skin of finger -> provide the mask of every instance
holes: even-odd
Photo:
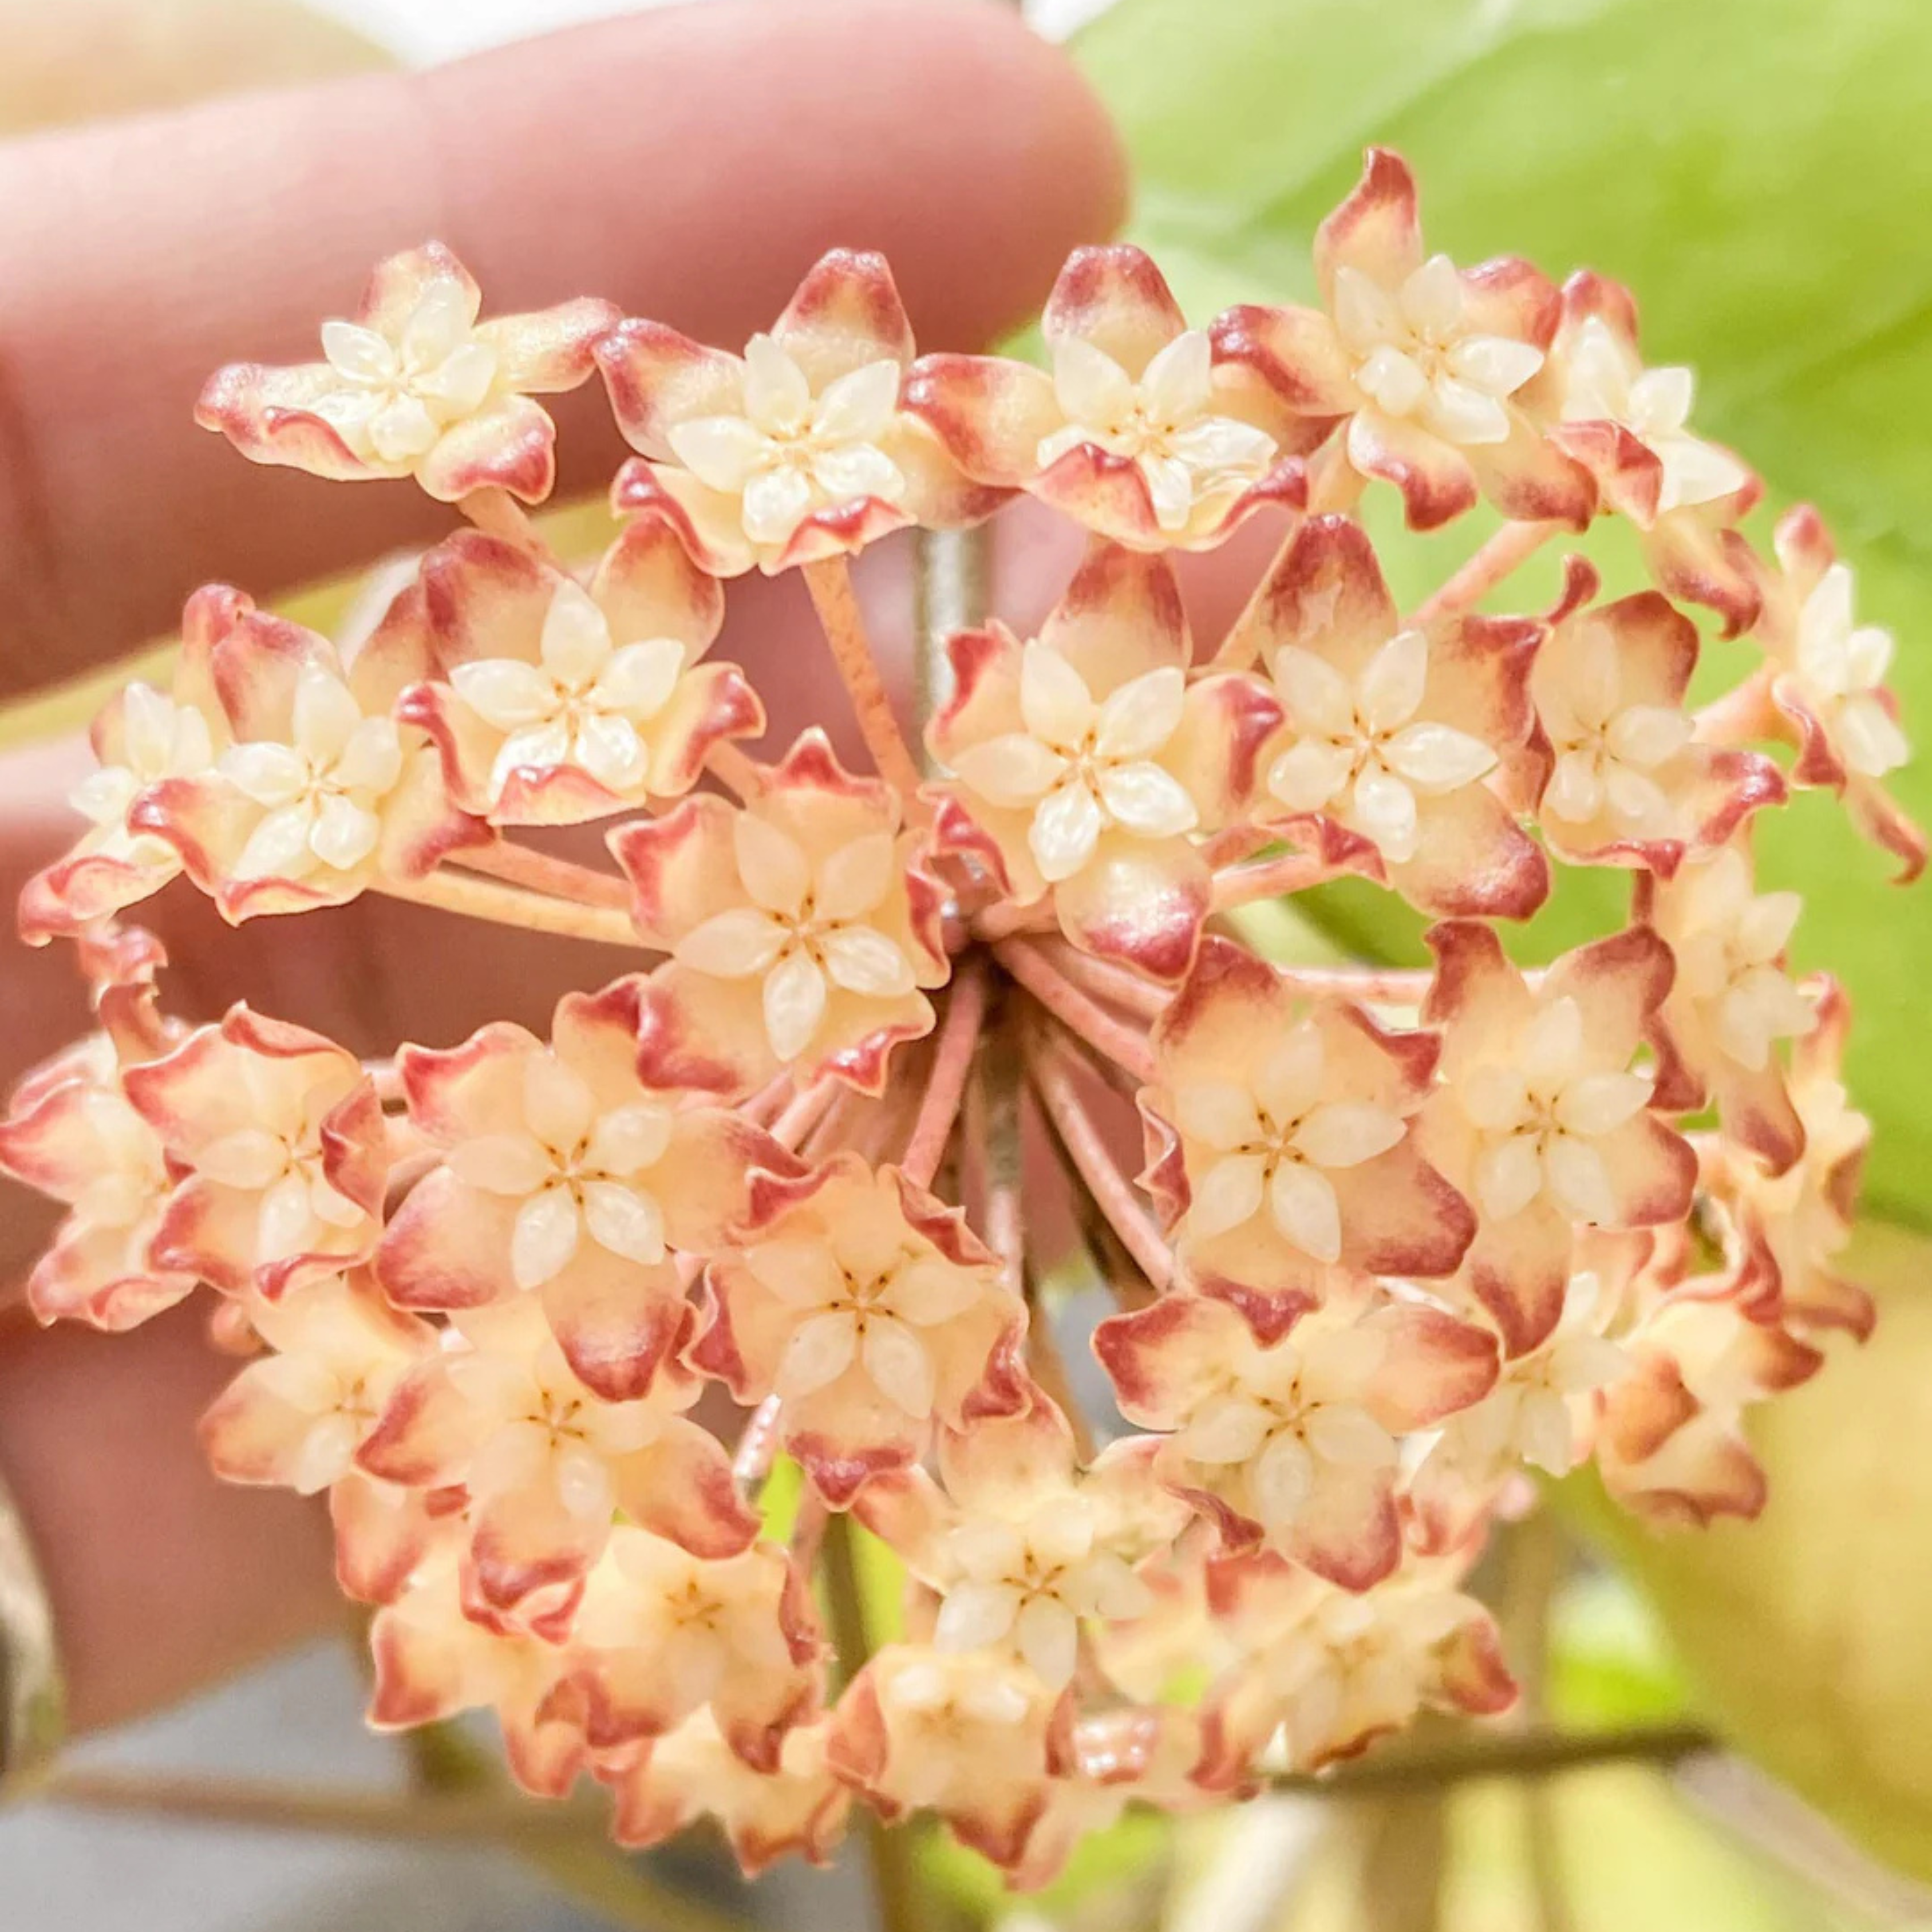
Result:
[[[117,1723],[176,1700],[209,1681],[350,1618],[332,1581],[326,1517],[314,1504],[283,1491],[236,1489],[209,1476],[194,1432],[196,1416],[238,1364],[209,1349],[200,1310],[184,1307],[124,1337],[62,1328],[0,1345],[0,1458],[48,1582],[68,1689],[70,1728],[79,1732]]]
[[[190,422],[196,393],[220,362],[313,358],[317,318],[346,310],[374,260],[435,234],[469,261],[497,311],[596,292],[706,339],[735,343],[770,321],[806,267],[833,244],[885,250],[926,346],[974,346],[1036,308],[1067,250],[1111,232],[1124,209],[1124,164],[1103,114],[1065,57],[986,0],[723,0],[596,24],[418,74],[370,75],[20,142],[0,151],[0,258],[10,265],[0,330],[0,574],[10,602],[0,692],[40,687],[166,630],[194,583],[219,575],[266,596],[434,530],[440,513],[406,484],[341,486],[250,465]],[[601,395],[581,392],[560,404],[565,490],[598,488],[622,453]]]

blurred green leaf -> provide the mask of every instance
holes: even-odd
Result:
[[[1918,233],[1932,199],[1932,145],[1916,136],[1932,106],[1932,10],[1918,0],[1122,0],[1079,40],[1085,67],[1122,122],[1140,174],[1137,236],[1167,267],[1191,313],[1203,316],[1232,299],[1306,298],[1312,230],[1354,181],[1366,142],[1396,146],[1418,170],[1430,242],[1464,260],[1520,251],[1558,278],[1583,261],[1634,285],[1643,303],[1651,358],[1698,364],[1700,428],[1738,448],[1765,472],[1774,503],[1808,496],[1825,509],[1862,574],[1862,613],[1896,629],[1908,721],[1932,729],[1932,476],[1923,426],[1932,418],[1932,256]],[[1810,796],[1770,819],[1760,842],[1768,883],[1802,886],[1810,904],[1795,952],[1801,968],[1830,967],[1849,983],[1858,1007],[1851,1084],[1879,1123],[1870,1198],[1895,1218],[1932,1220],[1923,1177],[1932,1158],[1932,1110],[1922,1103],[1916,955],[1932,941],[1932,892],[1889,897],[1886,857],[1859,843],[1828,799]],[[1598,873],[1571,874],[1524,945],[1542,957],[1618,922],[1628,884]],[[1370,890],[1327,894],[1322,915],[1338,936],[1396,957],[1412,950],[1420,922]],[[1932,764],[1921,763],[1898,788],[1921,818],[1932,816]],[[1421,544],[1394,560],[1399,584],[1444,550]]]

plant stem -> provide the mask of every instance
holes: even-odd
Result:
[[[1084,953],[1061,940],[1034,941],[1034,945],[1060,974],[1106,1003],[1123,1008],[1139,1018],[1152,1022],[1172,1003],[1172,990],[1126,967]]]
[[[1292,852],[1269,860],[1235,866],[1215,874],[1213,887],[1213,907],[1216,911],[1228,910],[1263,898],[1275,898],[1312,888],[1336,876],[1334,869],[1310,855]]]
[[[1511,522],[1493,534],[1474,555],[1414,612],[1411,622],[1419,623],[1468,610],[1504,581],[1564,527],[1558,521]]]
[[[500,880],[575,904],[627,910],[630,903],[630,890],[622,877],[549,855],[508,840],[456,854],[452,862],[468,871],[488,874]]]
[[[761,768],[738,745],[723,741],[713,746],[706,757],[706,769],[741,800],[748,800],[762,790],[759,775]]]
[[[1331,994],[1359,1002],[1417,1006],[1421,1004],[1432,983],[1433,974],[1426,969],[1380,969],[1352,965],[1330,967],[1288,967],[1276,968],[1279,978],[1296,989],[1315,995]]]
[[[1174,1270],[1172,1253],[1134,1194],[1132,1185],[1115,1166],[1106,1144],[1076,1088],[1064,1052],[1036,1035],[1029,1041],[1025,1059],[1028,1074],[1054,1132],[1098,1208],[1149,1282],[1158,1291],[1168,1286]]]
[[[965,962],[955,976],[917,1114],[898,1164],[902,1172],[922,1187],[931,1188],[952,1132],[983,1027],[988,1002],[987,975],[982,960],[977,955]]]
[[[838,1083],[829,1078],[818,1081],[794,1096],[767,1130],[773,1138],[794,1152],[826,1113],[840,1091]]]
[[[870,1806],[859,1807],[880,1932],[927,1932],[928,1918],[923,1905],[912,1856],[911,1831],[905,1826],[888,1826]],[[833,1639],[847,1683],[871,1654],[872,1644],[854,1546],[852,1520],[842,1514],[830,1519],[824,1538],[822,1567]]]
[[[762,1400],[746,1422],[733,1454],[734,1474],[740,1485],[748,1490],[760,1484],[770,1472],[781,1436],[781,1399],[772,1394]]]
[[[1696,739],[1699,742],[1726,746],[1748,746],[1774,734],[1780,720],[1769,696],[1774,675],[1769,667],[1762,667],[1739,685],[1700,709],[1693,716]]]
[[[860,728],[880,776],[899,790],[910,807],[921,782],[922,773],[900,730],[868,641],[845,557],[835,556],[806,564],[802,570],[834,662],[845,684]]]
[[[555,554],[538,532],[524,506],[505,489],[493,485],[470,492],[460,499],[457,506],[460,512],[480,531],[529,552],[547,562],[556,562]]]
[[[621,946],[636,954],[646,952],[627,913],[612,908],[581,905],[478,877],[440,871],[416,880],[379,877],[370,888],[393,898],[478,920],[542,933]]]
[[[1394,1750],[1318,1774],[1285,1774],[1270,1780],[1270,1789],[1339,1797],[1424,1791],[1484,1779],[1538,1779],[1615,1763],[1642,1762],[1666,1766],[1724,1748],[1712,1733],[1698,1726],[1679,1724],[1580,1733],[1544,1731],[1483,1733],[1444,1745]]]
[[[1155,1078],[1155,1059],[1144,1032],[1112,1016],[1058,971],[1048,956],[1026,941],[1014,939],[998,942],[993,948],[994,956],[1007,972],[1061,1024],[1100,1054],[1144,1084]]]

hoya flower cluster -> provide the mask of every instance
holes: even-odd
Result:
[[[488,1706],[532,1791],[604,1782],[627,1843],[716,1815],[748,1867],[832,1846],[855,1806],[932,1814],[1028,1885],[1130,1801],[1180,1810],[1351,1755],[1430,1708],[1498,1713],[1514,1694],[1490,1613],[1463,1586],[1492,1522],[1526,1503],[1526,1474],[1594,1462],[1624,1505],[1665,1522],[1755,1513],[1764,1492],[1740,1416],[1817,1369],[1828,1330],[1867,1331],[1870,1304],[1837,1271],[1866,1132],[1839,1082],[1844,998],[1784,966],[1798,900],[1754,886],[1751,826],[1795,787],[1826,786],[1914,874],[1925,846],[1883,789],[1905,754],[1885,664],[1815,512],[1786,514],[1769,562],[1740,532],[1757,480],[1688,426],[1689,373],[1642,366],[1629,296],[1588,273],[1558,289],[1517,260],[1462,269],[1424,248],[1408,170],[1379,152],[1317,238],[1319,308],[1241,308],[1191,328],[1150,261],[1124,246],[1078,253],[1046,310],[1049,365],[916,352],[885,262],[836,252],[739,354],[589,302],[482,321],[475,284],[436,246],[388,261],[312,366],[221,371],[200,413],[248,455],[341,479],[409,477],[465,515],[359,635],[332,643],[217,586],[190,599],[169,688],[128,686],[98,720],[80,842],[27,890],[26,936],[75,942],[100,1030],[27,1078],[0,1132],[0,1162],[70,1207],[31,1289],[38,1315],[123,1329],[199,1291],[244,1365],[204,1424],[220,1475],[328,1496],[344,1590],[374,1608],[374,1722],[404,1726]],[[182,874],[235,922],[381,893],[609,945],[612,976],[565,996],[542,1034],[506,1022],[375,1060],[245,1006],[194,1025],[160,1002],[158,946],[121,916]],[[891,532],[980,520],[1020,492],[1084,528],[1086,556],[1035,635],[989,620],[950,638],[951,688],[914,757],[864,634],[847,560]],[[710,655],[734,578],[801,571],[877,769],[844,770],[819,730],[771,746],[752,682]],[[1429,970],[1274,966],[1240,940],[1240,908],[1352,874],[1430,915]],[[615,479],[617,541],[587,566],[555,556],[520,510],[550,487],[554,428],[537,397],[601,374],[635,455]],[[1357,506],[1387,486],[1417,530],[1488,507],[1502,526],[1419,608],[1394,599]],[[835,1655],[818,1588],[824,1540],[856,1522],[906,1577],[892,1640]],[[1634,526],[1652,582],[1612,596],[1579,556],[1552,608],[1478,614],[1538,544],[1614,515]],[[1629,874],[1626,926],[1527,971],[1499,940],[1574,866]],[[1172,563],[1262,516],[1280,548],[1226,637],[1192,636]],[[1072,1360],[1052,1318],[1070,1228],[1119,1306]],[[1693,709],[1700,608],[1758,656],[1735,691]],[[613,866],[564,862],[521,830],[604,820]],[[778,1456],[801,1472],[795,1521],[769,1507]]]

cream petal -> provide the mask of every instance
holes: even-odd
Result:
[[[1567,1084],[1557,1098],[1554,1112],[1557,1121],[1568,1133],[1590,1137],[1606,1134],[1635,1116],[1649,1103],[1653,1082],[1648,1074],[1628,1072],[1588,1074]]]
[[[308,760],[290,746],[271,741],[259,741],[233,746],[222,754],[218,768],[222,775],[250,801],[271,809],[290,804],[303,796],[311,779]]]
[[[674,638],[643,639],[614,650],[597,675],[590,694],[601,710],[621,715],[640,724],[656,718],[671,698],[683,670],[686,653],[685,645]]]
[[[1509,418],[1500,400],[1472,386],[1446,376],[1439,376],[1432,382],[1418,418],[1431,433],[1457,446],[1486,446],[1507,442],[1510,432]]]
[[[260,1261],[278,1261],[310,1246],[315,1237],[315,1220],[309,1185],[301,1173],[291,1172],[272,1183],[260,1197],[257,1219],[257,1246]]]
[[[554,1185],[527,1198],[518,1211],[513,1228],[511,1248],[511,1272],[518,1287],[527,1292],[542,1286],[560,1273],[575,1254],[580,1239],[580,1220],[576,1202],[567,1187]]]
[[[1154,448],[1142,449],[1135,460],[1144,483],[1158,527],[1166,532],[1184,530],[1196,503],[1196,482],[1188,465],[1175,455]]]
[[[310,824],[308,845],[316,856],[332,869],[346,872],[355,868],[374,853],[380,841],[382,826],[379,815],[345,796],[336,794],[323,798]]]
[[[307,805],[291,804],[270,811],[256,825],[232,865],[232,876],[239,882],[270,878],[298,879],[308,877],[316,862],[308,843],[314,814]]]
[[[1400,1142],[1406,1130],[1402,1118],[1384,1108],[1360,1102],[1336,1102],[1318,1107],[1302,1121],[1292,1143],[1305,1160],[1322,1168],[1346,1169],[1377,1157]]]
[[[1028,642],[1022,650],[1019,686],[1020,704],[1026,730],[1035,738],[1057,748],[1078,746],[1096,720],[1096,710],[1088,687],[1078,670],[1052,646],[1036,640]]]
[[[1265,1160],[1258,1155],[1234,1155],[1213,1162],[1196,1179],[1190,1176],[1191,1198],[1186,1223],[1190,1234],[1197,1241],[1206,1241],[1222,1233],[1245,1225],[1259,1209],[1264,1198],[1267,1171]]]
[[[819,490],[832,502],[841,503],[869,498],[896,504],[904,498],[908,485],[903,470],[882,450],[870,442],[860,442],[817,452],[812,458],[811,474]]]
[[[1556,1477],[1567,1474],[1575,1462],[1575,1431],[1568,1406],[1551,1390],[1531,1388],[1522,1391],[1516,1424],[1515,1439],[1519,1454],[1526,1462]]]
[[[835,1306],[848,1300],[848,1288],[838,1259],[824,1240],[787,1238],[758,1244],[745,1250],[746,1263],[756,1281],[777,1300],[789,1306],[804,1307]]]
[[[1646,370],[1629,385],[1628,417],[1640,436],[1681,430],[1688,418],[1695,395],[1693,370],[1684,367],[1659,367]]]
[[[539,668],[518,659],[481,659],[454,666],[449,673],[450,683],[464,702],[488,723],[503,731],[512,731],[548,718],[558,706],[559,698],[554,681]]]
[[[1015,1621],[1015,1643],[1022,1658],[1048,1689],[1056,1691],[1071,1682],[1078,1660],[1079,1634],[1078,1622],[1072,1610],[1052,1597],[1035,1596],[1023,1604]]]
[[[527,1132],[480,1136],[459,1143],[445,1156],[447,1166],[464,1185],[486,1192],[516,1198],[527,1196],[549,1184],[556,1176],[556,1164],[551,1153]]]
[[[1172,1098],[1174,1123],[1184,1138],[1220,1150],[1230,1150],[1256,1140],[1264,1130],[1252,1093],[1246,1088],[1233,1081],[1200,1080],[1177,1087]]]
[[[329,770],[332,782],[350,791],[379,796],[393,789],[400,777],[403,763],[402,740],[398,728],[392,718],[380,715],[363,717],[352,730]]]
[[[776,546],[788,542],[814,506],[814,487],[809,475],[799,468],[784,466],[764,471],[748,481],[741,497],[741,514],[746,535],[755,543]]]
[[[523,1064],[522,1095],[525,1125],[538,1141],[553,1149],[570,1153],[586,1140],[598,1113],[595,1093],[586,1080],[552,1052],[538,1051],[526,1054]]]
[[[1595,1225],[1610,1225],[1617,1220],[1616,1200],[1603,1158],[1588,1141],[1564,1134],[1550,1136],[1544,1147],[1542,1159],[1550,1193],[1561,1208],[1575,1218]]]
[[[1134,678],[1109,694],[1100,706],[1094,729],[1096,756],[1103,760],[1124,762],[1152,758],[1166,746],[1181,724],[1186,704],[1186,676],[1180,667],[1167,665]]]
[[[812,432],[816,437],[832,442],[874,444],[890,430],[897,412],[902,372],[897,362],[887,358],[868,363],[832,380],[820,396],[812,413]]]
[[[1822,682],[1835,665],[1853,626],[1854,581],[1850,566],[1838,562],[1828,567],[1800,609],[1796,641],[1797,664],[1802,674]]]
[[[1533,1136],[1517,1133],[1484,1149],[1478,1156],[1474,1169],[1474,1192],[1484,1216],[1492,1223],[1506,1222],[1528,1207],[1542,1192],[1544,1175],[1538,1142]]]
[[[1108,430],[1131,412],[1136,401],[1136,386],[1125,370],[1103,351],[1082,338],[1066,335],[1052,345],[1054,384],[1056,400],[1071,424],[1091,429]]]
[[[470,290],[458,275],[438,273],[426,283],[403,326],[400,345],[404,358],[415,370],[440,365],[470,339],[475,312]]]
[[[740,496],[770,457],[772,446],[767,436],[750,422],[741,417],[717,416],[694,418],[667,426],[665,439],[677,460],[704,484],[729,496]]]
[[[1474,1126],[1487,1132],[1511,1132],[1524,1123],[1530,1109],[1527,1085],[1522,1068],[1513,1065],[1491,1063],[1473,1067],[1460,1081],[1456,1090],[1463,1113]]]
[[[491,797],[499,799],[513,778],[519,772],[543,772],[554,770],[570,763],[572,746],[572,735],[567,720],[560,716],[539,724],[515,729],[505,739],[492,762],[490,785]]]
[[[1250,1486],[1256,1510],[1264,1522],[1276,1528],[1292,1523],[1303,1510],[1315,1482],[1313,1460],[1303,1442],[1293,1432],[1283,1431],[1274,1436],[1257,1459],[1250,1476]]]
[[[671,1108],[653,1101],[639,1101],[610,1109],[597,1118],[584,1150],[584,1166],[591,1171],[616,1176],[633,1175],[656,1164],[669,1148],[675,1124]]]
[[[1450,257],[1439,252],[1428,257],[1405,278],[1398,296],[1403,317],[1418,333],[1436,341],[1451,340],[1461,331],[1466,313],[1465,292],[1461,278]]]
[[[1803,909],[1802,896],[1795,891],[1778,891],[1754,898],[1738,910],[1736,929],[1736,945],[1742,957],[1754,963],[1768,962],[1781,953],[1789,940]]]
[[[800,1322],[788,1340],[773,1374],[773,1389],[783,1401],[796,1401],[836,1381],[853,1364],[858,1352],[857,1321],[850,1312],[829,1312],[812,1316]]]
[[[1582,1010],[1574,997],[1564,995],[1544,1003],[1525,1028],[1520,1045],[1517,1063],[1526,1077],[1532,1082],[1551,1082],[1566,1079],[1579,1064],[1585,1050],[1586,1036]]]
[[[989,802],[1006,808],[1022,808],[1036,803],[1058,784],[1067,770],[1068,760],[1034,736],[1019,732],[1002,734],[954,754],[952,766],[962,783]]]
[[[1892,633],[1880,626],[1864,626],[1853,629],[1845,643],[1844,658],[1846,688],[1855,691],[1870,689],[1882,682],[1895,651]]]
[[[635,727],[626,718],[594,712],[581,718],[572,742],[572,761],[608,790],[620,796],[643,787],[650,769],[650,754]]]
[[[242,1129],[214,1141],[200,1149],[194,1162],[196,1172],[220,1186],[259,1192],[268,1187],[287,1170],[289,1159],[287,1146],[279,1136],[261,1129]]]
[[[880,1393],[915,1421],[923,1421],[931,1414],[934,1396],[935,1372],[928,1348],[910,1327],[890,1316],[874,1311],[866,1318],[860,1354],[866,1374]]]
[[[672,956],[691,969],[718,978],[741,979],[764,973],[790,940],[790,929],[766,914],[750,907],[730,910],[712,916],[676,941]]]
[[[1284,1238],[1318,1262],[1332,1264],[1340,1256],[1341,1235],[1339,1204],[1333,1184],[1318,1170],[1293,1160],[1278,1161],[1268,1188],[1270,1208],[1275,1227]]]
[[[1574,749],[1558,758],[1541,802],[1544,812],[1570,824],[1585,824],[1596,817],[1603,808],[1604,793],[1599,761],[1594,752]]]
[[[405,465],[422,458],[434,448],[442,432],[424,402],[414,395],[398,394],[386,400],[369,418],[367,433],[376,458],[383,463]]]
[[[751,811],[740,811],[733,820],[734,847],[740,878],[754,904],[766,911],[788,916],[796,916],[813,885],[812,870],[806,853],[794,838]]]
[[[1391,417],[1407,417],[1418,410],[1430,396],[1428,376],[1414,358],[1394,344],[1384,344],[1374,347],[1356,370],[1356,383],[1360,390]]]
[[[1665,434],[1651,440],[1651,447],[1663,464],[1664,476],[1658,506],[1660,513],[1680,507],[1695,506],[1731,496],[1748,483],[1750,474],[1744,464],[1727,452],[1694,436]]]
[[[583,1220],[592,1239],[608,1251],[646,1267],[662,1261],[665,1251],[663,1214],[656,1198],[646,1190],[608,1181],[586,1182],[583,1189]]]
[[[935,1326],[964,1312],[988,1292],[990,1282],[985,1276],[933,1254],[904,1263],[897,1268],[878,1298],[878,1305],[901,1320],[920,1328]]]
[[[499,366],[496,354],[484,343],[472,340],[463,344],[436,368],[418,377],[413,386],[418,394],[434,406],[446,419],[454,420],[468,416],[480,410],[494,387]]]
[[[820,919],[833,922],[860,919],[881,906],[901,877],[896,839],[891,832],[883,830],[852,838],[824,859],[816,870],[814,892],[814,908]]]
[[[1187,329],[1176,337],[1151,356],[1141,376],[1139,389],[1144,409],[1152,422],[1178,427],[1191,421],[1210,404],[1212,392],[1212,350],[1210,338],[1204,331]]]
[[[1645,767],[1654,767],[1674,755],[1690,741],[1694,729],[1691,722],[1680,710],[1659,706],[1633,705],[1622,710],[1609,724],[1605,740],[1614,757],[1625,763]]]
[[[1418,835],[1418,813],[1414,794],[1404,779],[1378,766],[1370,766],[1357,775],[1348,818],[1351,826],[1376,844],[1385,856],[1400,864],[1413,856]]]
[[[1498,763],[1495,752],[1480,739],[1443,724],[1420,722],[1406,727],[1384,744],[1382,755],[1388,765],[1412,786],[1430,795],[1438,796],[1460,788],[1486,775]]]
[[[1253,1090],[1268,1117],[1278,1124],[1299,1120],[1320,1098],[1325,1076],[1327,1057],[1321,1033],[1314,1024],[1303,1021],[1275,1043],[1258,1040],[1255,1044],[1258,1057],[1252,1076]]]
[[[1667,794],[1646,774],[1629,766],[1612,762],[1604,772],[1605,794],[1610,809],[1621,828],[1639,837],[1662,838],[1674,835],[1678,824],[1678,813]]]
[[[1354,746],[1310,738],[1292,746],[1272,761],[1266,778],[1269,795],[1292,812],[1316,812],[1324,810],[1348,785],[1354,770],[1356,753]]]
[[[1367,728],[1378,735],[1392,732],[1412,719],[1422,700],[1430,664],[1430,645],[1425,632],[1412,628],[1400,632],[1378,649],[1360,674],[1357,695],[1360,710]]]
[[[1345,265],[1337,266],[1334,276],[1333,312],[1336,329],[1348,346],[1360,355],[1378,344],[1390,341],[1406,333],[1401,312],[1392,293],[1358,269]]]
[[[586,591],[573,581],[560,584],[548,607],[540,634],[539,652],[544,668],[564,688],[575,691],[589,686],[610,656],[612,643],[608,624],[602,612]]]
[[[1139,761],[1101,770],[1096,781],[1100,803],[1107,815],[1116,824],[1140,837],[1150,838],[1173,838],[1195,830],[1198,823],[1198,812],[1192,797],[1177,778],[1161,766],[1150,761]]]
[[[352,382],[374,386],[386,386],[396,380],[400,368],[394,346],[376,331],[343,320],[324,321],[320,332],[324,357],[336,372]]]
[[[826,972],[833,983],[860,996],[883,999],[900,998],[912,991],[916,982],[911,964],[902,949],[888,936],[869,926],[854,923],[826,932],[819,940]]]
[[[743,359],[743,398],[748,416],[764,430],[790,435],[802,430],[812,417],[812,402],[808,379],[796,362],[771,334],[762,332],[754,335],[747,344]]]
[[[1231,418],[1212,416],[1167,435],[1165,445],[1172,455],[1203,480],[1232,480],[1256,478],[1264,473],[1274,459],[1278,448],[1274,438],[1256,427]]]
[[[1340,740],[1352,740],[1356,734],[1355,694],[1347,680],[1323,657],[1298,646],[1288,646],[1276,652],[1271,668],[1274,680],[1292,724],[1298,732],[1319,735]]]
[[[1513,394],[1536,375],[1545,360],[1544,352],[1529,344],[1505,337],[1470,336],[1453,345],[1447,357],[1448,366],[1460,381],[1487,395],[1500,398]]]
[[[1230,1394],[1214,1398],[1204,1404],[1176,1437],[1176,1445],[1190,1460],[1215,1466],[1246,1463],[1255,1455],[1267,1438],[1276,1419],[1272,1412],[1261,1402],[1242,1396]]]
[[[1028,846],[1042,876],[1052,884],[1072,877],[1082,871],[1093,856],[1104,822],[1101,807],[1087,785],[1076,777],[1069,778],[1040,801],[1034,810],[1028,829]]]
[[[1304,1426],[1310,1448],[1324,1462],[1359,1468],[1374,1468],[1392,1466],[1397,1459],[1395,1444],[1388,1432],[1366,1407],[1357,1403],[1343,1402],[1324,1404],[1311,1411]]]
[[[940,1606],[934,1624],[933,1641],[937,1649],[956,1653],[976,1650],[1001,1642],[1011,1630],[1022,1600],[1020,1591],[1006,1582],[968,1580],[956,1583],[947,1591]]]
[[[782,956],[766,974],[763,987],[762,1006],[767,1038],[772,1054],[782,1062],[790,1063],[807,1052],[824,1018],[828,995],[824,974],[802,947]]]
[[[1880,778],[1909,761],[1910,746],[1897,722],[1876,699],[1861,693],[1847,698],[1840,707],[1834,735],[1844,761],[1852,772],[1866,778]]]
[[[66,802],[77,813],[96,825],[117,825],[124,820],[127,812],[141,788],[141,781],[134,771],[123,766],[108,766],[92,772],[69,790]]]

